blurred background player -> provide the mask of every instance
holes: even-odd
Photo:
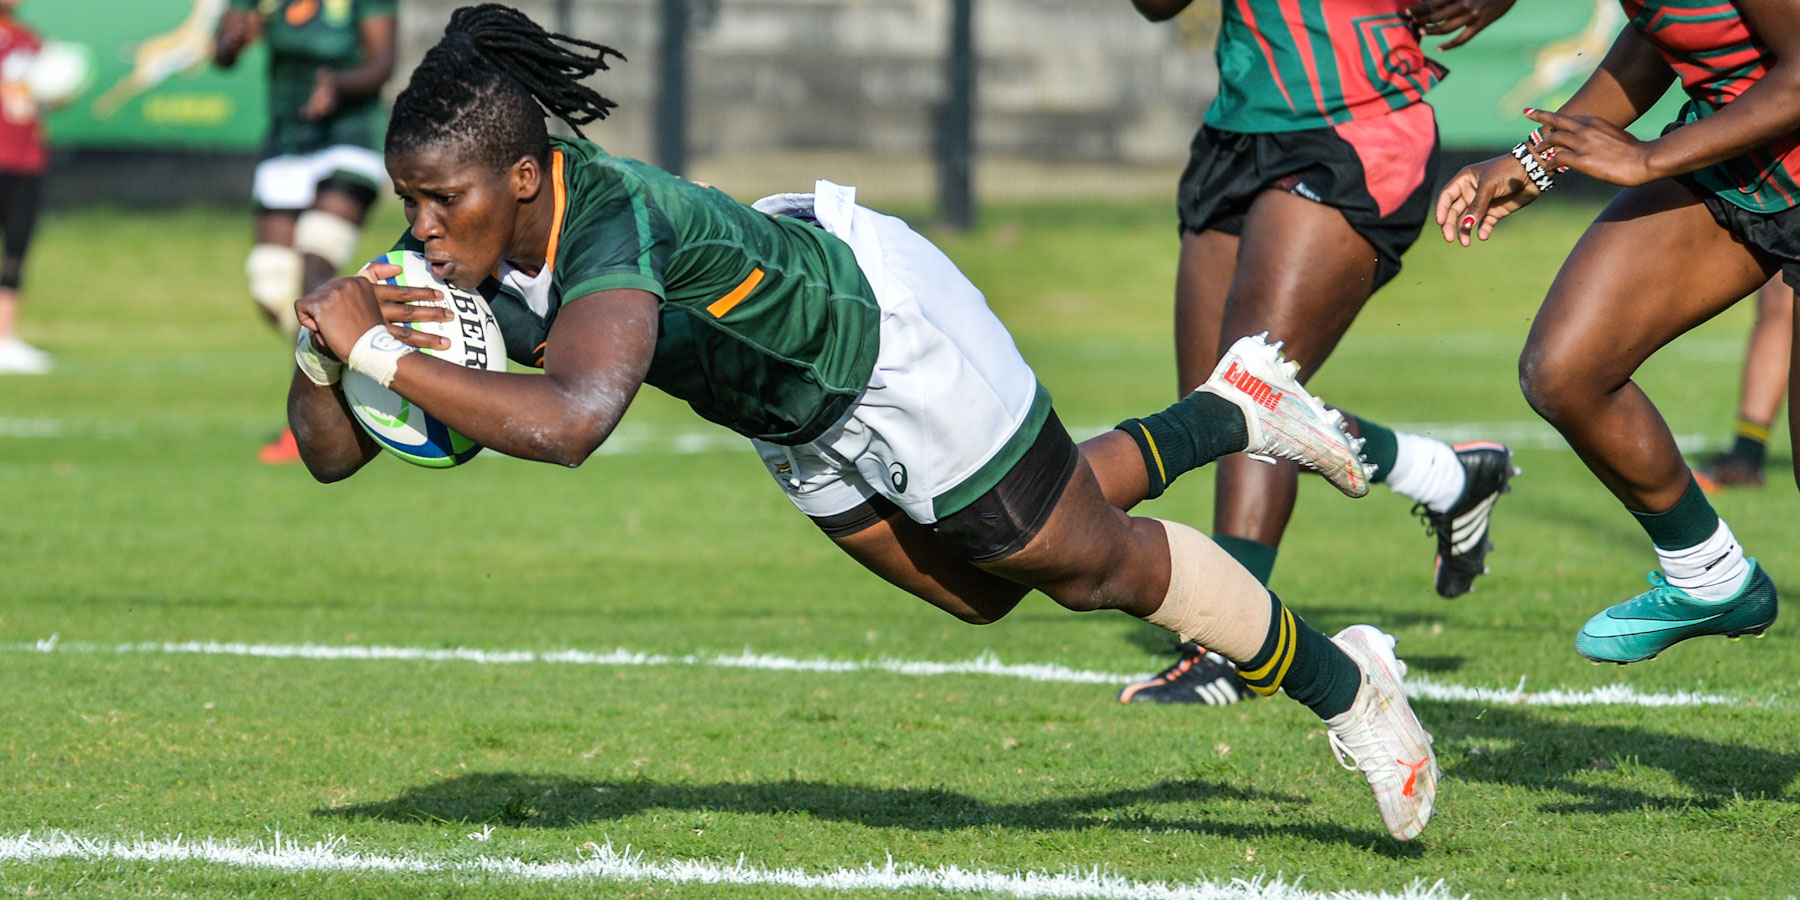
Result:
[[[215,58],[220,66],[232,67],[246,47],[260,38],[267,45],[269,129],[254,176],[255,242],[245,263],[251,296],[264,315],[291,343],[297,331],[292,304],[297,297],[336,274],[355,252],[360,226],[387,178],[376,142],[381,113],[378,94],[394,68],[396,45],[396,0],[231,0],[216,33]],[[299,461],[292,433],[286,429],[258,452],[259,460],[269,464]]]
[[[1771,427],[1788,388],[1795,298],[1794,289],[1775,277],[1758,290],[1755,323],[1749,337],[1743,367],[1739,407],[1732,446],[1693,469],[1694,478],[1704,492],[1711,493],[1736,487],[1761,488],[1764,483],[1764,466]]]
[[[53,368],[52,356],[20,339],[16,331],[24,264],[40,206],[43,179],[48,166],[48,151],[41,128],[41,107],[25,84],[26,72],[42,43],[39,37],[15,17],[18,0],[0,0],[0,238],[4,244],[4,257],[0,264],[0,374],[45,374]]]
[[[1508,10],[1515,0],[1342,0],[1232,0],[1225,4],[1216,46],[1220,88],[1193,142],[1177,201],[1181,242],[1176,287],[1175,333],[1180,394],[1204,381],[1231,339],[1267,331],[1300,366],[1302,382],[1320,369],[1372,294],[1400,271],[1401,256],[1421,234],[1439,172],[1435,113],[1422,97],[1447,71],[1422,53],[1419,35],[1459,32],[1442,46],[1447,50],[1467,41]],[[1446,598],[1462,595],[1485,570],[1490,512],[1513,473],[1510,450],[1494,442],[1454,446],[1357,418],[1350,427],[1363,438],[1373,480],[1408,498],[1437,541],[1433,587]],[[1213,539],[1267,584],[1297,495],[1297,467],[1283,462],[1271,467],[1241,454],[1218,462]],[[1120,701],[1228,703],[1251,696],[1224,660],[1189,643],[1165,672],[1121,690]],[[1139,13],[1153,21],[1169,20],[1193,0],[1132,0]],[[1368,34],[1377,34],[1388,52],[1373,59],[1364,50]]]
[[[1779,272],[1790,286],[1800,282],[1800,16],[1794,0],[1653,0],[1621,0],[1629,20],[1592,77],[1555,113],[1527,108],[1525,117],[1545,127],[1504,155],[1459,171],[1439,197],[1436,218],[1446,241],[1487,240],[1500,219],[1530,203],[1554,183],[1555,167],[1567,167],[1624,188],[1590,226],[1565,261],[1534,320],[1519,366],[1523,394],[1646,531],[1660,564],[1647,591],[1593,615],[1575,637],[1575,650],[1589,659],[1623,664],[1651,658],[1679,641],[1706,635],[1760,634],[1776,620],[1776,586],[1706,500],[1658,410],[1632,377],[1649,355],[1746,296]],[[1653,141],[1641,141],[1622,129],[1643,116],[1677,79],[1689,98],[1675,122]]]

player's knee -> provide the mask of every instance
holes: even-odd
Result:
[[[1063,579],[1053,584],[1039,586],[1039,588],[1061,606],[1072,611],[1087,612],[1118,607],[1117,592],[1111,579],[1101,576],[1078,576]]]
[[[251,298],[290,337],[298,333],[298,325],[293,306],[300,295],[304,270],[303,256],[294,248],[275,244],[258,244],[252,248],[246,260],[245,269]]]
[[[1569,389],[1581,379],[1571,377],[1570,367],[1557,359],[1557,355],[1540,343],[1535,341],[1528,343],[1520,355],[1518,366],[1520,390],[1530,406],[1544,419],[1554,424],[1576,415],[1575,405],[1580,402],[1579,391]]]
[[[349,261],[355,252],[359,238],[359,225],[339,216],[319,210],[308,210],[300,214],[295,224],[294,249],[302,254],[318,256],[326,261],[335,271]]]

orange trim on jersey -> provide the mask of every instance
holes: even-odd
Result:
[[[743,281],[727,294],[714,302],[707,307],[707,311],[716,318],[721,318],[749,295],[765,276],[763,270],[759,267],[754,269]]]
[[[562,151],[553,151],[552,166],[553,210],[553,221],[546,251],[546,269],[553,269],[555,261],[566,208],[566,189],[564,179],[564,157]]]

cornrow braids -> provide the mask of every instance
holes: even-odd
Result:
[[[583,137],[580,126],[604,118],[616,104],[579,80],[608,69],[607,58],[626,59],[618,51],[601,44],[547,31],[517,10],[493,2],[456,9],[441,40],[422,58],[407,87],[396,99],[385,144],[388,154],[405,153],[427,146],[451,145],[464,158],[503,169],[527,154],[543,161],[550,157],[545,112],[557,116]]]

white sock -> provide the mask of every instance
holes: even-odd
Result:
[[[1749,575],[1750,566],[1740,545],[1722,518],[1714,533],[1698,545],[1675,550],[1656,549],[1666,582],[1699,599],[1716,601],[1726,599],[1736,594]]]
[[[1395,431],[1397,451],[1395,464],[1384,481],[1393,491],[1422,504],[1434,512],[1446,513],[1462,495],[1466,482],[1466,473],[1453,448],[1443,442],[1407,433]]]

